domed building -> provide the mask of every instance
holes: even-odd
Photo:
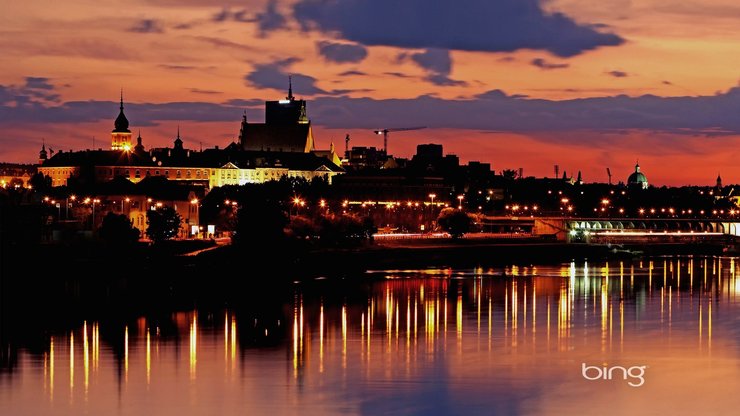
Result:
[[[641,189],[647,189],[649,185],[646,177],[640,170],[639,164],[635,164],[635,170],[628,178],[627,183],[628,187],[632,188]]]

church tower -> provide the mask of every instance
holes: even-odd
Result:
[[[43,165],[43,164],[47,159],[47,152],[45,148],[45,144],[46,143],[42,142],[42,147],[39,153],[39,165]]]
[[[115,150],[130,151],[132,148],[131,144],[132,138],[132,134],[129,128],[129,122],[124,114],[123,97],[121,90],[120,107],[120,112],[114,123],[114,128],[112,131],[112,139],[111,150]]]

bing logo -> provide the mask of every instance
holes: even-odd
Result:
[[[600,367],[598,366],[590,366],[585,363],[582,363],[582,377],[589,381],[602,380],[607,380],[620,379],[627,381],[627,384],[632,387],[641,387],[645,382],[645,370],[648,366],[634,366],[630,367],[614,366],[609,367],[606,365]]]

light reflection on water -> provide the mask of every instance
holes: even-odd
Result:
[[[50,335],[42,352],[20,348],[16,365],[0,374],[0,406],[3,415],[76,414],[365,414],[621,414],[631,412],[637,414],[734,414],[740,382],[740,322],[738,305],[740,286],[733,258],[669,257],[636,262],[574,263],[552,266],[523,265],[495,268],[374,271],[346,293],[336,293],[331,280],[294,285],[291,300],[277,308],[283,312],[257,317],[236,309],[177,311],[163,318],[142,317],[126,323],[82,322],[75,328]],[[596,366],[646,366],[644,386],[631,388],[624,379],[588,381],[581,376],[581,363]]]

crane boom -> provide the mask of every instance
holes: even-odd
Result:
[[[382,129],[378,130],[374,130],[374,133],[378,135],[382,134],[384,137],[384,151],[387,156],[388,154],[388,132],[407,131],[425,129],[427,126],[422,126],[420,127],[412,127],[390,128]]]

